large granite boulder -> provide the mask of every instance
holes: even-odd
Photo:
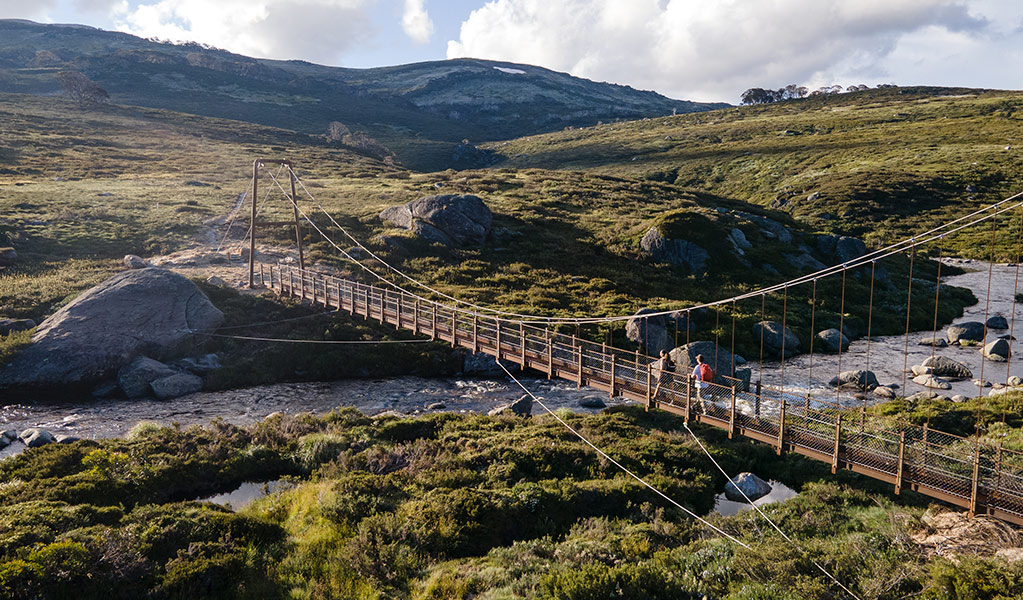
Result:
[[[865,370],[851,370],[842,372],[836,377],[831,379],[829,383],[834,387],[848,387],[863,390],[872,390],[878,387],[879,383],[874,372]]]
[[[164,360],[192,349],[203,333],[223,323],[223,315],[191,281],[180,275],[156,267],[122,272],[85,292],[40,324],[32,338],[32,344],[20,352],[10,365],[0,371],[0,386],[14,387],[86,385],[98,383],[141,354]]]
[[[986,322],[987,328],[991,329],[1004,330],[1009,328],[1009,323],[1005,316],[999,315],[995,315],[988,318]]]
[[[704,275],[707,271],[707,264],[710,258],[709,252],[697,244],[684,240],[666,238],[657,227],[652,227],[642,238],[640,244],[642,251],[654,260],[684,267],[693,275]]]
[[[203,383],[202,379],[198,376],[191,373],[177,373],[154,380],[150,385],[155,396],[162,400],[174,398],[194,393],[201,391]]]
[[[784,344],[784,353],[786,357],[797,354],[800,348],[800,340],[792,330],[774,321],[761,321],[753,326],[752,331],[754,343],[758,345],[761,339],[765,348],[773,355],[781,355]]]
[[[160,362],[145,356],[140,356],[118,370],[117,379],[119,387],[127,398],[138,398],[150,395],[152,392],[151,383],[159,379],[177,374],[178,371]]]
[[[929,388],[946,390],[951,389],[951,384],[943,379],[932,374],[922,374],[914,377],[912,381],[917,384]]]
[[[499,406],[487,412],[489,416],[495,416],[505,414],[509,414],[521,417],[530,417],[532,412],[532,398],[528,395],[524,395],[512,403]]]
[[[821,347],[824,351],[833,352],[845,351],[849,347],[850,343],[849,338],[837,329],[833,328],[818,332],[817,337]]]
[[[727,482],[724,491],[726,498],[735,502],[745,502],[747,497],[750,501],[755,501],[771,492],[772,488],[769,484],[757,476],[749,472],[745,472],[737,475]]]
[[[968,321],[948,326],[946,332],[946,336],[949,343],[957,342],[962,340],[973,341],[983,341],[986,332],[984,323],[973,321]]]
[[[1010,345],[1008,341],[1004,339],[998,339],[986,345],[982,350],[983,355],[990,360],[1003,362],[1007,361],[1011,354]]]
[[[660,315],[652,317],[644,317],[643,315],[658,312],[652,309],[645,308],[639,310],[632,318],[627,321],[625,329],[628,339],[637,342],[644,348],[646,353],[657,356],[661,350],[670,351],[673,345],[667,330],[667,320],[664,315]]]
[[[863,241],[857,238],[846,236],[840,236],[829,234],[822,234],[817,237],[816,245],[819,252],[837,263],[845,263],[856,259],[866,254],[867,250]]]
[[[480,198],[474,195],[455,195],[446,194],[426,196],[402,205],[390,207],[379,214],[381,219],[396,226],[410,231],[422,238],[449,246],[481,246],[490,232],[493,218],[492,213]]]
[[[964,364],[948,357],[940,356],[934,356],[928,358],[923,361],[922,366],[927,367],[931,367],[933,375],[940,377],[969,378],[973,377],[972,371]]]
[[[30,428],[20,433],[19,439],[29,448],[34,448],[55,442],[54,436],[47,430],[35,428]]]

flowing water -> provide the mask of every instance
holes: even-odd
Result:
[[[440,411],[484,413],[495,407],[518,399],[523,392],[510,381],[485,379],[400,377],[396,378],[348,380],[334,382],[281,384],[220,392],[204,392],[172,400],[110,400],[81,403],[0,406],[0,429],[46,428],[53,433],[88,438],[120,437],[143,419],[166,425],[205,424],[216,417],[237,425],[253,423],[276,411],[324,413],[336,407],[351,406],[371,415],[390,410],[412,415]],[[841,355],[813,355],[813,385],[809,386],[809,356],[803,355],[786,360],[783,373],[781,362],[764,363],[764,384],[783,385],[794,393],[837,396],[825,382],[842,370],[867,368],[867,340],[857,340]],[[573,383],[525,378],[524,383],[554,409],[565,408],[581,412],[595,412],[600,409],[581,408],[580,401],[600,399],[610,406],[625,403],[620,399],[609,400],[605,394],[587,388],[577,389]],[[875,337],[870,341],[869,365],[882,384],[895,383],[902,385],[906,336]],[[980,301],[956,321],[984,321],[987,297],[988,263],[959,262],[955,263],[973,271],[946,279],[945,283],[971,288]],[[1016,266],[994,265],[989,315],[1001,314],[1012,321]],[[947,347],[936,352],[967,364],[978,378],[981,372],[981,356],[977,347]],[[931,355],[931,346],[918,346],[918,339],[932,335],[931,331],[910,333],[908,365],[918,364]],[[984,360],[984,379],[1005,382],[1007,363],[997,363]],[[941,394],[977,394],[979,389],[968,380],[953,383],[954,388]],[[1023,359],[1009,363],[1009,374],[1023,376]],[[3,457],[22,449],[20,442],[0,452]],[[906,378],[909,393],[926,389]],[[840,396],[841,402],[861,402],[845,391]],[[754,381],[760,366],[751,361]],[[1008,332],[991,331],[989,340]],[[1023,318],[1018,318],[1015,328],[1023,328]]]
[[[989,262],[952,260],[946,262],[967,270],[965,274],[943,278],[942,283],[971,289],[978,300],[977,304],[965,308],[963,316],[954,320],[954,324],[969,321],[985,322],[985,316],[1003,315],[1009,323],[1012,330],[988,330],[986,341],[979,346],[935,348],[919,344],[920,340],[935,336],[933,331],[909,332],[907,357],[907,335],[875,336],[868,342],[866,338],[854,341],[841,355],[813,353],[811,383],[811,357],[807,353],[783,361],[765,361],[763,367],[763,383],[801,396],[809,391],[813,396],[838,401],[844,405],[862,402],[846,391],[838,392],[826,383],[841,371],[866,369],[875,372],[880,385],[897,384],[900,396],[905,385],[907,395],[930,389],[912,382],[913,374],[905,370],[919,364],[932,355],[946,356],[967,365],[977,379],[982,378],[988,382],[1005,383],[1009,375],[1023,376],[1023,359],[1010,358],[1009,362],[996,362],[982,357],[979,348],[1003,335],[1023,336],[1023,303],[1014,304],[1017,265],[994,264],[991,269],[990,304],[988,306],[988,284]],[[932,390],[949,398],[954,395],[977,396],[982,390],[970,379],[950,381],[952,390]],[[758,360],[750,359],[753,381],[757,381],[760,370]],[[834,324],[818,324],[818,329],[838,326]],[[944,327],[938,327],[937,336],[944,337]],[[1017,313],[1013,325],[1013,308]],[[985,388],[982,393],[987,394],[991,388]]]

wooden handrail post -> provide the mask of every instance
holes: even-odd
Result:
[[[457,345],[457,311],[453,306],[451,310],[452,312],[451,327],[452,335],[451,344],[454,349]]]
[[[904,464],[905,452],[905,431],[904,429],[899,432],[898,460],[895,474],[896,478],[894,492],[898,496],[901,492],[903,481]]]
[[[496,357],[499,361],[501,358],[501,318],[495,318],[496,330]]]
[[[524,328],[524,324],[520,321],[520,343],[521,365],[524,370],[527,366],[526,353],[526,341]]]
[[[401,329],[402,325],[402,295],[400,292],[397,296],[396,305],[397,308],[396,329]]]
[[[437,305],[435,302],[431,302],[431,317],[432,321],[431,332],[431,339],[436,341],[437,337]]]
[[[573,347],[577,355],[577,389],[581,389],[583,381],[583,365],[582,348],[579,344],[577,336],[573,336]]]
[[[927,467],[928,459],[928,441],[929,421],[924,423],[922,430],[922,443],[923,447],[922,458],[922,465],[925,469]]]
[[[785,420],[785,413],[786,403],[784,397],[782,397],[779,416],[779,431],[776,451],[778,455],[782,454],[784,446]]]
[[[686,423],[690,419],[692,388],[692,383],[691,378],[687,372],[686,375],[686,388],[685,413],[684,418]]]
[[[979,478],[980,452],[980,442],[978,438],[976,443],[974,456],[971,489],[970,505],[968,514],[971,518],[975,516],[977,511],[978,498]]]
[[[553,342],[550,330],[548,328],[545,332],[546,340],[547,361],[548,371],[547,369],[548,380],[552,379],[554,371],[553,358]]]
[[[380,323],[385,325],[386,321],[386,301],[388,290],[385,288],[381,288],[380,297]]]
[[[736,403],[736,388],[733,384],[731,388],[730,412],[729,419],[728,438],[732,439],[734,435],[735,427]]]
[[[255,255],[256,226],[257,214],[257,203],[259,171],[262,162],[256,158],[253,163],[252,182],[252,193],[249,247],[250,251],[248,259],[248,283],[250,288],[254,287],[253,274]]]
[[[478,354],[479,350],[478,327],[478,313],[474,311],[473,318],[473,352]]]
[[[652,393],[652,366],[648,363],[646,370],[646,410],[649,411],[654,408],[654,401]]]
[[[754,411],[755,418],[759,419],[761,412],[762,390],[762,380],[757,380],[755,388]]]
[[[610,354],[610,379],[609,394],[609,398],[614,399],[614,394],[616,381],[615,380],[615,368],[616,366],[614,358],[614,354]]]
[[[832,468],[832,474],[836,474],[839,465],[840,447],[842,414],[837,412],[836,417],[835,432],[834,445],[834,449],[831,468]]]
[[[419,334],[419,321],[420,303],[420,299],[416,297],[415,304],[413,310],[413,325],[412,329],[414,334]]]

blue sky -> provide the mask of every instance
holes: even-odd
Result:
[[[339,0],[0,0],[0,18],[27,18],[39,21],[77,23],[175,41],[197,41],[251,56],[304,60],[336,66],[367,67],[468,56],[539,65],[590,79],[625,84],[682,99],[737,102],[742,91],[750,87],[780,87],[793,82],[813,88],[829,85],[896,83],[902,85],[939,85],[1023,89],[1023,3],[1019,0]]]

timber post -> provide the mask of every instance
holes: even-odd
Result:
[[[980,442],[978,437],[975,449],[972,474],[970,503],[969,507],[968,516],[972,518],[976,515],[978,500],[979,476],[980,454]]]
[[[610,375],[609,396],[610,400],[614,398],[615,384],[615,363],[614,356],[615,355],[611,354],[610,369]]]
[[[254,267],[255,247],[256,231],[258,178],[259,170],[261,163],[259,159],[253,161],[252,184],[251,221],[250,225],[251,231],[249,249],[249,287],[254,288]]]
[[[496,331],[496,356],[497,360],[501,360],[501,320],[499,317],[495,317]]]
[[[786,403],[784,397],[782,397],[779,416],[779,429],[776,452],[778,455],[782,454],[784,446],[785,420],[785,413]]]
[[[754,398],[754,414],[756,418],[760,418],[761,409],[762,391],[762,380],[758,380],[756,383]]]
[[[473,318],[473,352],[478,354],[479,350],[478,329],[478,313],[474,311]]]
[[[731,388],[730,408],[729,417],[728,438],[732,439],[734,435],[735,427],[736,405],[736,388],[733,384]]]
[[[291,192],[290,200],[293,206],[295,225],[296,240],[299,260],[299,267],[303,272],[305,271],[304,256],[300,226],[299,215],[296,197],[296,177],[289,163],[285,162],[281,164],[287,164],[290,176]],[[252,238],[255,239],[255,223],[253,223],[253,233]]]
[[[574,335],[573,341],[577,354],[578,359],[577,362],[577,371],[578,375],[577,382],[577,389],[581,389],[583,382],[583,361],[582,346],[578,342],[576,337]]]
[[[903,484],[904,463],[905,455],[905,431],[903,428],[899,434],[898,460],[896,468],[895,479],[896,477],[894,492],[896,495],[900,495]]]
[[[413,310],[413,327],[412,329],[414,334],[419,334],[419,321],[420,303],[420,299],[416,298],[415,304]]]
[[[452,336],[451,343],[453,349],[457,346],[457,312],[454,307],[452,309],[451,330]]]
[[[652,393],[652,366],[648,363],[646,370],[646,410],[649,411],[654,408],[654,401]]]
[[[431,329],[431,339],[436,341],[437,337],[437,306],[435,302],[431,302],[431,318],[432,322]]]
[[[833,454],[831,468],[832,474],[836,474],[839,465],[841,430],[842,414],[838,413],[836,416],[835,430]]]
[[[526,341],[524,327],[524,323],[520,322],[520,342],[521,366],[524,370],[527,366],[526,355]]]
[[[552,379],[554,371],[553,358],[553,342],[550,330],[546,328],[545,333],[546,345],[547,361],[548,371],[547,369],[548,380]]]

